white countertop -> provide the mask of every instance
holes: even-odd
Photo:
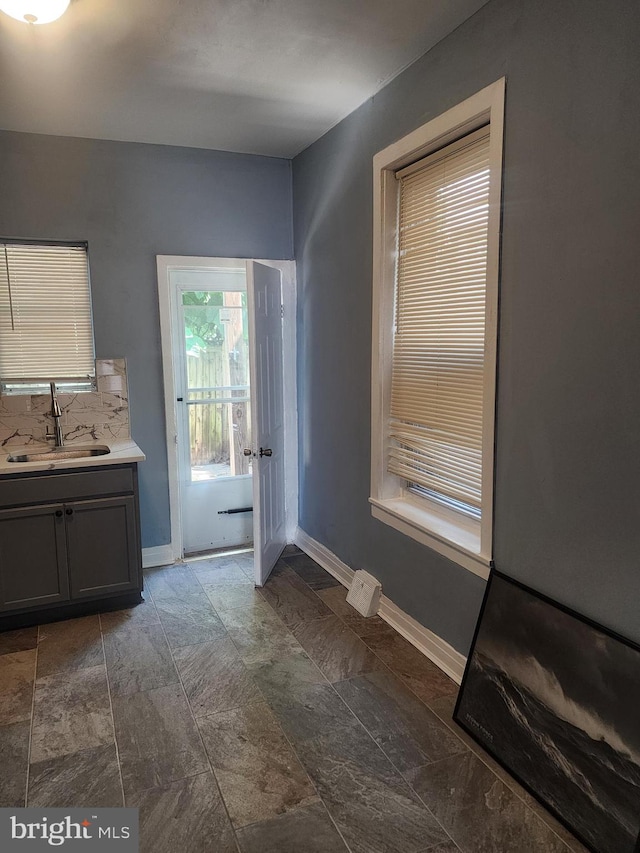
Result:
[[[65,445],[64,450],[85,449],[91,447],[109,446],[109,453],[99,456],[76,458],[54,459],[43,461],[19,462],[9,462],[8,457],[26,454],[40,453],[52,449],[51,444],[32,444],[20,447],[16,446],[5,447],[0,450],[0,475],[15,473],[59,470],[103,466],[144,461],[146,456],[132,439],[127,439],[118,441],[100,440],[93,441],[71,442]]]

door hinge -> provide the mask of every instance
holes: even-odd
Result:
[[[281,311],[281,318],[284,318],[284,306],[282,303],[280,307]]]

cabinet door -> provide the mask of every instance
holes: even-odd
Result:
[[[0,510],[0,611],[13,610],[68,601],[69,596],[64,515],[62,504],[15,509]]]
[[[108,594],[116,594],[140,589],[141,582],[140,551],[138,537],[134,497],[128,496],[69,503],[65,505],[65,514],[70,585],[72,599],[88,598]]]

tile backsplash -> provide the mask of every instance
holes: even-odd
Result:
[[[65,442],[97,440],[123,440],[130,437],[127,373],[125,358],[96,359],[97,392],[57,395],[62,414],[62,425]],[[50,415],[51,403],[49,394],[33,396],[0,396],[0,447],[12,447],[45,442],[47,430],[53,430],[53,421]]]

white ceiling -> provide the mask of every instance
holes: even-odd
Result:
[[[301,151],[482,6],[487,0],[73,0],[68,11],[57,23],[31,27],[0,13],[0,129],[198,147],[291,157]]]

